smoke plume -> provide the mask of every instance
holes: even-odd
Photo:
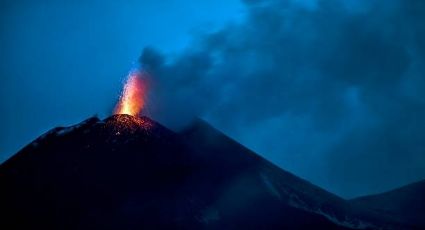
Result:
[[[245,0],[247,12],[244,19],[207,34],[199,34],[191,46],[177,56],[170,57],[151,48],[146,48],[140,58],[141,65],[155,77],[150,109],[154,118],[174,127],[182,127],[193,117],[202,117],[247,146],[252,148],[277,164],[333,192],[346,197],[384,191],[425,177],[425,50],[425,2],[420,0],[393,0],[389,1],[295,0],[289,1]]]

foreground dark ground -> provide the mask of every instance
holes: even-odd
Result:
[[[92,118],[72,127],[53,129],[24,148],[0,167],[0,204],[1,216],[0,229],[212,229],[350,229],[354,228],[371,229],[424,229],[425,191],[424,181],[419,183],[386,193],[347,201],[328,192],[277,167],[218,131],[201,120],[197,120],[180,133],[176,133],[145,117],[139,118],[126,115],[115,115],[104,120]]]

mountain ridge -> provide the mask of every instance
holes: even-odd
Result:
[[[421,180],[389,191],[382,193],[364,196],[356,198],[350,200],[350,202],[358,206],[366,207],[376,212],[385,214],[390,218],[399,220],[400,222],[415,223],[418,225],[425,227],[425,180]]]
[[[115,115],[103,120],[93,117],[73,126],[55,128],[38,138],[0,166],[0,183],[5,189],[0,191],[1,210],[5,215],[6,222],[0,223],[8,229],[33,229],[37,228],[52,229],[87,229],[109,229],[160,228],[195,229],[278,228],[297,229],[323,227],[327,229],[376,228],[380,227],[402,229],[398,222],[384,219],[378,214],[360,208],[276,166],[201,120],[197,120],[182,132],[175,132],[146,117],[134,117],[126,115]]]

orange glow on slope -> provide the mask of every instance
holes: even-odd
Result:
[[[154,124],[151,120],[146,117],[138,117],[125,114],[118,114],[120,115],[115,115],[109,118],[106,123],[105,127],[113,132],[113,134],[117,136],[120,135],[132,134],[138,132],[145,132],[147,135],[150,131],[150,130],[154,125]]]
[[[114,111],[114,114],[126,114],[134,116],[139,116],[141,112],[145,105],[147,85],[146,79],[144,79],[142,73],[138,71],[132,71],[128,76],[122,94],[118,103]]]

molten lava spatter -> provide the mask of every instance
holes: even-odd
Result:
[[[145,105],[146,93],[147,87],[147,83],[145,78],[143,78],[143,74],[139,71],[132,71],[128,76],[122,94],[118,103],[114,111],[114,114],[126,114],[134,116],[139,116],[141,112]]]
[[[151,129],[154,125],[152,121],[146,117],[140,117],[124,114],[119,114],[111,117],[107,119],[105,126],[108,130],[112,131],[113,134],[118,136],[119,135],[133,134],[139,132],[149,133]]]

